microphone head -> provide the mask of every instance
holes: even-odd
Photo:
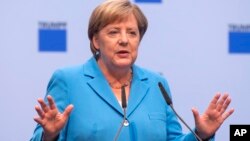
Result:
[[[125,87],[124,84],[121,88],[121,99],[122,107],[124,110],[127,106],[126,97]]]
[[[168,105],[172,105],[172,101],[169,96],[167,92],[164,88],[161,82],[158,82],[158,85],[165,100]]]

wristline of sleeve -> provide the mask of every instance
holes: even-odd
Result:
[[[209,137],[206,139],[202,139],[202,141],[210,141],[213,137],[214,139],[215,134],[213,134],[213,135]],[[196,127],[195,129],[195,133],[198,134]]]
[[[45,140],[44,139],[44,132],[42,132],[42,136],[41,141],[47,141]],[[57,137],[52,141],[57,141],[59,137],[59,135],[57,135]]]

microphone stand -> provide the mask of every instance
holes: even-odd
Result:
[[[173,111],[176,115],[187,128],[191,131],[194,136],[195,134],[196,139],[199,141],[204,141],[190,128],[187,124],[178,114],[174,108],[172,104],[170,106]]]
[[[196,138],[197,141],[204,141],[188,126],[187,124],[178,114],[174,108],[172,102],[172,101],[164,88],[161,82],[158,82],[158,85],[164,98],[166,102],[171,108],[175,114],[180,120],[191,132]]]
[[[124,114],[122,122],[118,130],[114,139],[114,141],[117,141],[118,138],[124,125],[124,124],[128,124],[125,122],[127,122],[126,117],[126,109],[127,105],[126,98],[125,86],[124,84],[121,88],[121,99],[123,111]]]

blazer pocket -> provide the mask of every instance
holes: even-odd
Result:
[[[148,115],[150,120],[161,120],[165,122],[166,122],[166,118],[167,118],[165,113],[149,113]]]

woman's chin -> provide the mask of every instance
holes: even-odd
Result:
[[[115,65],[119,67],[120,68],[131,67],[133,63],[131,59],[120,59],[122,60],[117,60],[115,63]]]

